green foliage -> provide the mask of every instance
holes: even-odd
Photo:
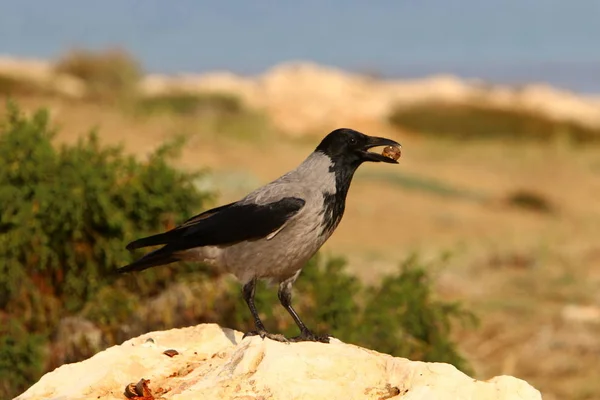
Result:
[[[359,330],[359,337],[364,339],[363,346],[379,348],[388,353],[419,360],[451,363],[466,372],[470,372],[468,365],[458,352],[450,337],[453,321],[464,323],[476,323],[475,316],[461,307],[459,303],[447,303],[436,299],[430,290],[432,285],[424,267],[416,257],[405,260],[397,274],[385,277],[379,286],[370,289],[366,306]]]
[[[43,349],[44,339],[42,335],[28,333],[24,326],[16,319],[10,318],[0,318],[0,398],[10,398],[18,391],[23,391],[43,372]]]
[[[95,133],[73,146],[55,150],[51,144],[53,133],[49,128],[46,114],[40,111],[31,120],[22,117],[14,109],[9,116],[9,124],[0,137],[0,202],[6,205],[0,213],[0,254],[5,261],[0,282],[2,295],[0,305],[4,306],[11,302],[20,283],[31,281],[31,290],[48,291],[71,311],[79,310],[85,302],[91,298],[105,282],[105,276],[131,257],[122,245],[142,232],[148,232],[163,228],[171,221],[181,219],[202,204],[204,196],[196,192],[192,183],[193,176],[173,169],[167,165],[162,151],[151,156],[148,164],[141,164],[132,157],[123,156],[120,148],[111,147],[101,148]]]
[[[81,49],[74,49],[64,55],[57,61],[55,68],[57,72],[71,75],[81,79],[87,86],[89,97],[100,100],[111,100],[134,96],[137,91],[137,86],[143,74],[140,64],[128,53],[121,49],[108,49],[96,51]]]
[[[86,304],[95,304],[95,321],[110,326],[123,320],[139,298],[156,295],[176,274],[186,272],[187,268],[171,269],[157,269],[148,274],[127,277],[115,276],[114,269],[134,259],[124,248],[124,244],[140,236],[162,230],[197,212],[210,197],[194,188],[194,180],[199,175],[174,170],[167,163],[181,143],[167,144],[150,156],[147,162],[142,163],[129,156],[125,156],[119,147],[101,147],[94,132],[74,145],[56,149],[51,143],[54,133],[49,124],[47,112],[40,111],[28,118],[12,104],[0,129],[0,270],[0,310],[7,310],[29,332],[48,337],[62,317],[82,310]],[[116,296],[127,292],[135,294],[119,301]],[[107,289],[115,285],[123,288],[119,292]]]
[[[396,107],[389,116],[389,122],[393,126],[422,134],[461,140],[468,139],[499,139],[519,141],[542,141],[567,139],[574,143],[596,142],[600,140],[600,129],[588,127],[573,121],[555,121],[543,115],[526,110],[516,109],[502,109],[484,105],[472,104],[424,103],[409,107]]]

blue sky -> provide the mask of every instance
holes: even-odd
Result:
[[[0,0],[0,53],[41,57],[54,57],[72,46],[97,47],[119,44],[134,53],[149,71],[171,72],[225,69],[248,74],[258,73],[279,62],[290,60],[309,60],[353,70],[376,70],[388,76],[416,76],[439,72],[448,72],[500,81],[544,80],[580,91],[600,91],[600,0],[445,0],[315,1],[282,1],[121,0],[85,1],[79,0]]]

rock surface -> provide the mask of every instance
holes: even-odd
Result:
[[[127,385],[139,383],[142,378],[148,380],[145,399],[221,399],[226,400],[317,399],[401,399],[405,400],[426,399],[541,399],[540,393],[524,381],[508,376],[499,376],[484,382],[472,379],[449,364],[416,362],[379,353],[332,339],[331,344],[311,343],[285,344],[253,337],[242,340],[242,333],[210,324],[193,327],[148,333],[101,352],[82,362],[64,365],[45,375],[41,380],[20,396],[16,400],[51,399],[126,399],[124,392]],[[175,349],[178,354],[169,356],[163,352]]]

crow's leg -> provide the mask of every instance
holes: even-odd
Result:
[[[243,297],[249,308],[254,320],[256,331],[251,331],[244,334],[243,338],[250,336],[259,336],[264,339],[266,337],[273,340],[281,342],[289,342],[283,335],[273,334],[267,332],[259,316],[254,302],[254,298],[256,286],[256,279],[252,279],[252,280],[243,286]]]
[[[298,336],[290,339],[290,341],[296,342],[305,341],[311,341],[329,343],[330,335],[316,335],[309,330],[303,322],[291,304],[292,292],[292,285],[298,275],[295,275],[294,277],[285,281],[280,284],[278,294],[279,299],[283,307],[287,310],[294,320],[302,333]]]

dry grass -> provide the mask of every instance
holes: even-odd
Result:
[[[463,350],[474,363],[479,378],[486,379],[497,374],[511,374],[527,380],[542,391],[545,399],[592,399],[599,391],[600,323],[571,321],[564,316],[565,307],[573,304],[599,306],[600,266],[600,163],[600,150],[592,147],[575,149],[569,146],[541,146],[531,143],[517,146],[502,142],[456,143],[409,136],[397,138],[403,143],[404,153],[399,166],[376,164],[366,165],[358,172],[349,195],[346,215],[338,230],[325,247],[326,252],[347,255],[356,274],[368,280],[393,269],[409,252],[418,251],[427,259],[448,251],[452,258],[443,270],[435,271],[439,291],[445,298],[463,300],[481,319],[480,330],[459,332],[457,337]],[[217,135],[201,116],[182,116],[170,113],[145,116],[137,116],[97,104],[56,99],[49,105],[54,117],[61,125],[59,141],[73,141],[92,126],[98,125],[102,141],[123,143],[127,150],[142,157],[170,135],[184,133],[190,137],[179,164],[183,168],[209,167],[221,174],[238,174],[243,172],[258,184],[267,182],[301,162],[319,139],[292,142],[273,133],[267,141],[241,141],[234,135]],[[233,200],[245,193],[247,187],[235,179],[218,181],[223,190],[222,202]],[[22,98],[20,104],[29,109],[48,103],[45,99]],[[510,205],[511,193],[513,202],[549,208],[552,212],[533,212],[529,209]],[[254,137],[265,126],[244,124],[245,134]],[[396,133],[380,126],[376,134],[395,137]]]
[[[512,109],[505,109],[479,104],[424,103],[408,107],[398,107],[394,109],[389,117],[389,122],[394,126],[423,134],[461,140],[476,140],[495,139],[510,140],[519,142],[526,141],[544,142],[565,140],[575,143],[587,143],[600,141],[600,129],[591,127],[572,121],[557,121],[531,111],[516,108]]]
[[[47,96],[55,94],[51,89],[32,81],[9,75],[0,75],[0,96],[7,97],[13,97],[17,96],[21,97],[42,96]]]
[[[181,115],[217,114],[230,115],[241,114],[244,110],[244,106],[239,98],[231,94],[211,93],[200,93],[175,92],[159,95],[151,96],[140,99],[138,103],[139,111],[147,114],[160,113],[171,113]]]
[[[79,78],[86,84],[88,95],[96,100],[112,100],[125,97],[134,97],[137,93],[137,86],[142,76],[143,71],[139,63],[127,52],[121,49],[115,48],[96,51],[81,49],[74,49],[66,53],[56,62],[55,69],[57,73],[69,75]]]

